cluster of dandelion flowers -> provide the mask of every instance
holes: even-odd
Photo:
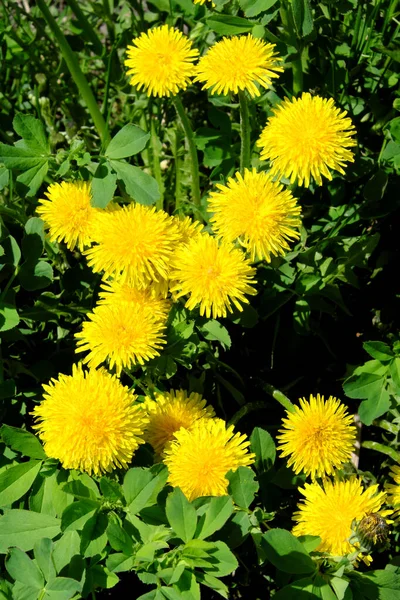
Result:
[[[204,227],[199,221],[193,220],[188,216],[181,218],[178,216],[172,216],[174,222],[178,229],[179,235],[179,243],[183,244],[187,244],[190,240],[198,236],[204,231]]]
[[[119,304],[129,304],[133,303],[142,306],[152,315],[156,318],[164,322],[167,318],[171,303],[167,300],[164,297],[154,285],[150,283],[149,287],[142,289],[138,289],[128,283],[122,283],[118,281],[106,281],[101,285],[101,289],[99,295],[99,305],[104,304],[112,305]]]
[[[154,400],[147,398],[143,406],[147,413],[148,421],[145,432],[145,441],[151,444],[157,454],[162,455],[167,443],[173,439],[176,432],[182,428],[190,430],[199,419],[208,418],[213,418],[215,415],[213,408],[207,405],[206,401],[200,394],[193,392],[189,395],[183,390],[170,390],[170,392],[156,393]]]
[[[90,183],[81,181],[75,182],[64,182],[51,184],[45,194],[48,199],[40,199],[37,211],[48,229],[51,241],[65,242],[69,250],[73,250],[76,246],[80,250],[91,244],[94,217],[102,211],[91,206],[91,190]]]
[[[284,255],[290,247],[288,242],[300,238],[298,230],[301,224],[300,216],[301,210],[296,201],[289,190],[284,189],[282,184],[272,181],[267,173],[245,169],[244,176],[237,172],[236,176],[228,179],[227,185],[217,184],[218,191],[211,193],[209,199],[209,210],[213,215],[210,220],[216,233],[229,242],[239,241],[250,254],[252,261],[264,259],[270,263],[271,256]]]
[[[191,41],[178,30],[164,25],[152,29],[133,40],[127,51],[127,58],[124,63],[128,68],[127,74],[130,78],[131,85],[136,86],[139,90],[144,89],[148,96],[154,95],[160,97],[174,95],[180,91],[186,89],[195,73],[194,61],[198,56],[198,50],[192,47]]]
[[[340,401],[331,396],[326,400],[319,394],[315,397],[311,394],[309,401],[300,398],[300,407],[296,406],[293,412],[287,412],[287,416],[283,421],[283,427],[278,438],[280,444],[278,448],[282,457],[289,457],[288,464],[297,473],[303,472],[313,479],[332,474],[346,462],[350,460],[356,434],[356,427],[352,424],[353,417],[347,414],[347,409]]]
[[[190,501],[202,496],[221,496],[227,494],[228,482],[226,475],[230,470],[235,471],[240,466],[248,466],[254,462],[254,454],[250,453],[248,449],[250,443],[245,435],[234,433],[233,426],[227,427],[224,421],[220,419],[200,419],[189,429],[182,428],[174,434],[174,439],[167,445],[164,455],[164,463],[168,466],[169,476],[168,483],[175,487],[179,487]]]
[[[271,83],[272,79],[278,77],[283,70],[280,64],[280,60],[275,52],[275,45],[267,43],[250,35],[244,36],[233,36],[229,38],[224,38],[211,47],[208,51],[198,62],[195,81],[203,82],[203,89],[211,89],[211,93],[222,94],[226,95],[230,92],[236,93],[247,90],[252,97],[260,96],[260,92],[256,84],[257,83],[266,89]]]
[[[257,144],[261,149],[261,159],[271,161],[271,176],[285,177],[292,181],[309,188],[312,177],[318,185],[322,185],[322,175],[331,181],[332,177],[330,170],[335,170],[343,174],[346,163],[354,161],[353,153],[349,148],[354,147],[356,143],[353,137],[355,132],[350,118],[346,117],[347,112],[335,107],[333,99],[327,99],[304,92],[300,98],[286,99],[273,110],[274,114],[269,120],[260,137]]]
[[[189,310],[193,310],[196,306],[200,305],[200,315],[213,316],[213,318],[224,317],[233,310],[232,305],[241,311],[243,303],[249,303],[246,294],[255,295],[257,291],[253,288],[255,271],[251,266],[243,252],[227,242],[221,241],[207,234],[203,234],[190,241],[187,245],[177,249],[175,254],[171,272],[171,280],[175,283],[171,284],[171,291],[177,299],[183,296],[189,295],[185,305]]]
[[[392,505],[397,513],[400,513],[400,467],[396,465],[390,468],[391,473],[390,474],[394,481],[394,483],[388,483],[384,486],[387,492],[388,499],[388,503]]]
[[[48,456],[59,460],[65,469],[77,469],[98,475],[116,468],[127,468],[139,444],[145,443],[142,436],[146,421],[146,417],[139,403],[135,403],[136,397],[113,376],[102,369],[85,372],[81,366],[73,365],[72,377],[62,374],[56,379],[52,379],[48,385],[43,385],[44,393],[43,400],[33,411],[36,422],[34,427],[43,443],[45,451]]]
[[[165,343],[164,333],[165,327],[164,322],[150,312],[145,303],[135,302],[130,303],[100,304],[88,316],[89,320],[83,323],[81,332],[75,334],[77,341],[77,352],[90,351],[82,361],[93,368],[107,362],[111,369],[115,368],[118,376],[124,368],[129,368],[138,364],[142,365],[147,361],[159,355],[159,351]]]
[[[170,262],[175,246],[179,239],[179,233],[173,221],[167,213],[138,204],[132,203],[114,212],[104,215],[99,215],[96,219],[93,230],[93,238],[96,243],[89,249],[85,251],[89,266],[96,272],[103,272],[106,278],[112,278],[127,282],[138,287],[145,287],[151,282],[167,278]]]
[[[309,535],[321,537],[321,542],[316,551],[327,553],[334,556],[342,556],[357,551],[356,547],[348,540],[352,534],[352,525],[354,521],[360,521],[367,515],[378,512],[383,518],[391,512],[380,510],[386,498],[385,492],[378,492],[378,485],[373,485],[364,490],[361,482],[357,477],[346,481],[331,481],[326,479],[322,487],[317,483],[306,484],[300,491],[306,497],[298,505],[298,510],[293,517],[297,523],[293,529],[293,534],[297,536]]]

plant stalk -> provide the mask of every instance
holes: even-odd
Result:
[[[161,169],[160,164],[159,140],[155,129],[154,118],[150,116],[151,121],[150,128],[150,141],[152,157],[152,162],[153,174],[158,184],[160,195],[159,199],[157,201],[156,206],[157,210],[163,210],[164,202],[164,186],[163,182]]]
[[[249,112],[249,108],[247,99],[245,93],[245,91],[239,90],[240,116],[241,147],[240,158],[240,173],[244,176],[244,170],[250,168],[250,133]]]
[[[104,48],[102,43],[94,30],[90,24],[86,16],[81,9],[77,0],[66,0],[75,15],[79,23],[86,35],[88,39],[92,44],[96,55],[101,56],[103,52]]]
[[[180,97],[177,95],[173,97],[174,105],[179,119],[184,131],[188,146],[190,156],[191,170],[191,180],[192,199],[195,206],[199,209],[201,205],[201,199],[199,181],[199,172],[198,159],[193,130],[189,119],[182,104]]]
[[[264,382],[264,390],[271,396],[276,400],[289,412],[294,412],[295,407],[287,396],[270,384]]]
[[[37,0],[37,4],[54,36],[55,37],[65,61],[73,79],[74,80],[92,118],[103,145],[104,146],[109,142],[109,135],[107,125],[98,106],[95,98],[86,78],[81,69],[77,58],[75,54],[72,50],[57,23],[46,4],[45,0]]]

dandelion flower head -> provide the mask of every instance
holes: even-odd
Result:
[[[164,211],[160,211],[138,204],[131,203],[117,211],[96,217],[93,233],[93,238],[96,244],[86,251],[89,265],[95,272],[103,272],[106,278],[111,278],[130,283],[139,288],[145,287],[153,281],[167,278],[171,259],[176,243],[179,239],[179,234],[172,220]]]
[[[170,308],[170,304],[153,284],[143,289],[138,289],[128,283],[122,283],[118,281],[107,281],[102,283],[99,295],[99,305],[106,304],[110,305],[121,304],[135,304],[141,306],[157,319],[165,322]]]
[[[264,259],[270,262],[272,256],[284,255],[290,248],[289,242],[299,238],[300,216],[301,210],[292,194],[279,183],[274,181],[264,172],[251,171],[246,169],[243,176],[238,172],[235,177],[228,178],[227,185],[217,184],[218,191],[211,193],[209,199],[209,211],[214,213],[210,220],[216,233],[229,242],[239,241],[250,254],[252,261]]]
[[[174,222],[178,229],[179,233],[179,244],[186,244],[192,239],[196,237],[204,231],[204,227],[199,221],[193,220],[187,216],[183,218],[176,216],[173,217]]]
[[[280,444],[278,448],[282,457],[289,457],[288,464],[297,473],[303,472],[307,475],[311,475],[312,479],[332,474],[344,463],[350,460],[351,455],[354,444],[356,432],[352,416],[347,414],[347,409],[340,401],[331,396],[326,400],[319,394],[315,397],[311,394],[308,402],[305,398],[300,399],[300,407],[296,406],[293,412],[287,412],[287,417],[283,421],[283,427],[278,438]]]
[[[228,311],[233,312],[232,304],[241,312],[243,303],[249,303],[246,294],[254,295],[257,291],[253,288],[255,271],[251,266],[243,252],[227,242],[219,241],[208,234],[204,234],[191,240],[188,244],[177,249],[174,258],[173,266],[171,272],[171,279],[175,282],[171,287],[172,293],[176,293],[176,298],[188,295],[189,297],[185,305],[190,311],[199,305],[201,315],[217,317],[225,317]]]
[[[130,78],[131,85],[136,86],[139,90],[144,89],[148,96],[154,95],[160,97],[174,95],[180,91],[186,89],[195,73],[193,62],[198,56],[198,50],[192,47],[191,41],[180,31],[166,25],[156,27],[134,39],[132,45],[128,47],[125,65],[128,69],[127,74]]]
[[[252,97],[261,95],[256,83],[265,88],[269,87],[273,78],[279,77],[283,69],[280,65],[280,60],[275,51],[275,45],[249,35],[245,36],[233,36],[229,38],[224,38],[212,46],[204,56],[200,58],[196,71],[196,81],[203,83],[203,89],[211,89],[211,93],[222,94],[226,95],[230,92],[236,93],[247,90]]]
[[[394,482],[395,483],[386,483],[385,487],[388,497],[388,503],[392,505],[397,513],[400,513],[400,466],[395,465],[390,468],[391,473],[390,474]]]
[[[89,320],[84,322],[82,326],[82,331],[76,334],[77,342],[77,352],[90,351],[82,361],[88,364],[90,368],[95,368],[107,361],[111,369],[115,368],[118,376],[124,368],[129,368],[138,364],[142,365],[147,361],[159,355],[159,351],[165,343],[164,333],[165,325],[159,316],[151,314],[145,303],[135,302],[128,303],[100,304],[88,316]]]
[[[180,428],[165,450],[164,461],[169,471],[169,484],[175,487],[179,487],[190,501],[202,496],[221,496],[227,494],[228,482],[226,475],[230,470],[235,471],[240,466],[248,466],[254,462],[254,454],[250,453],[248,449],[250,443],[245,435],[234,433],[233,425],[228,427],[222,419],[200,419],[189,429]]]
[[[207,405],[206,401],[200,394],[193,392],[188,395],[185,390],[170,390],[170,392],[156,393],[154,401],[147,397],[143,407],[146,411],[148,418],[148,422],[145,433],[145,440],[151,444],[157,454],[162,455],[167,443],[173,439],[175,434],[180,428],[189,429],[200,419],[205,418],[211,418],[215,416],[213,408]]]
[[[358,550],[349,540],[352,535],[352,525],[354,521],[361,521],[367,514],[378,513],[384,518],[390,511],[380,510],[386,499],[386,493],[378,491],[378,485],[373,485],[364,490],[360,479],[353,478],[346,481],[331,481],[326,479],[322,487],[317,483],[306,484],[300,491],[306,497],[298,505],[299,510],[294,515],[294,519],[297,523],[293,529],[293,534],[297,536],[309,535],[321,537],[321,543],[316,550],[336,556],[343,556]]]
[[[272,176],[285,177],[305,187],[309,187],[312,177],[318,185],[322,185],[322,175],[332,181],[331,169],[344,174],[345,163],[354,161],[353,153],[349,148],[354,147],[356,143],[353,137],[355,131],[350,118],[346,117],[347,112],[335,106],[333,99],[327,99],[304,92],[300,98],[286,99],[273,110],[274,114],[269,120],[260,137],[257,144],[261,149],[261,160],[270,160]]]
[[[73,250],[76,246],[80,250],[90,245],[94,218],[102,209],[92,208],[91,203],[91,188],[89,182],[78,181],[76,182],[64,182],[51,184],[45,193],[46,199],[40,199],[37,212],[48,227],[51,241],[65,242],[69,250]]]
[[[127,468],[138,445],[144,443],[143,432],[146,422],[146,417],[139,404],[135,402],[137,397],[118,381],[116,377],[111,375],[102,369],[85,372],[80,365],[73,367],[72,376],[60,374],[57,379],[52,379],[44,388],[43,400],[33,411],[36,422],[34,426],[44,444],[45,451],[48,456],[59,460],[65,469],[76,469],[97,475],[118,468]]]

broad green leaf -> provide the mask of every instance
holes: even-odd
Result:
[[[41,260],[35,264],[25,262],[21,267],[18,274],[22,287],[28,291],[33,291],[47,287],[53,282],[53,270],[51,264],[43,260]]]
[[[196,575],[197,580],[202,584],[216,591],[220,595],[224,598],[229,599],[229,588],[219,579],[207,573],[198,572]]]
[[[1,191],[6,187],[8,186],[9,182],[9,171],[6,167],[0,166],[0,191]]]
[[[18,325],[20,320],[18,313],[15,307],[14,302],[15,293],[9,293],[5,299],[0,301],[0,332],[8,331],[8,330],[12,329]]]
[[[312,32],[313,28],[313,19],[310,5],[309,0],[290,0],[291,2],[293,19],[298,37],[300,38],[304,37],[308,35]]]
[[[205,338],[209,340],[213,340],[221,342],[226,348],[230,348],[231,344],[231,339],[229,335],[228,331],[219,321],[215,320],[210,320],[205,323],[201,328]]]
[[[110,501],[113,502],[123,499],[122,489],[118,482],[111,480],[106,477],[102,477],[100,480],[100,488],[103,495],[106,498]]]
[[[31,433],[25,430],[9,426],[10,425],[3,425],[0,430],[0,435],[3,442],[13,450],[31,458],[42,459],[47,458],[43,448],[37,437]]]
[[[110,159],[120,159],[132,156],[142,151],[145,147],[151,135],[140,128],[130,123],[122,128],[111,140],[106,150],[105,155]]]
[[[256,493],[259,488],[259,484],[255,479],[255,473],[248,467],[240,466],[234,473],[230,472],[226,475],[229,481],[229,486],[228,490],[237,506],[241,508],[248,508],[254,499]]]
[[[301,543],[305,550],[309,553],[317,549],[317,548],[321,543],[321,539],[319,536],[303,535],[305,536],[300,536],[297,538]]]
[[[34,555],[37,563],[46,581],[48,581],[56,576],[56,570],[54,561],[53,556],[53,542],[48,538],[43,538],[36,542],[34,546]]]
[[[25,231],[22,243],[22,251],[24,258],[29,264],[36,263],[42,254],[44,247],[45,238],[44,227],[44,222],[39,217],[31,217],[25,225]]]
[[[214,549],[207,551],[215,562],[211,568],[204,567],[204,570],[208,573],[213,575],[216,577],[223,577],[230,574],[239,566],[236,558],[225,542],[219,541],[213,543]]]
[[[274,464],[276,456],[276,449],[275,444],[270,434],[262,428],[255,427],[250,438],[252,452],[256,455],[255,464],[257,471],[264,472],[269,470]]]
[[[393,361],[390,366],[390,374],[395,385],[399,390],[400,392],[400,357],[395,357]]]
[[[7,506],[20,499],[31,487],[38,474],[42,464],[42,461],[31,460],[31,461],[13,466],[0,473],[0,506]]]
[[[200,587],[196,580],[195,574],[191,572],[187,569],[185,569],[180,578],[172,587],[181,593],[182,600],[200,600]]]
[[[379,598],[379,600],[398,600],[400,597],[400,575],[393,571],[385,569],[386,570],[380,570],[370,571],[364,574],[358,573],[352,573],[351,578],[355,580],[358,588],[365,598],[369,600],[374,600]]]
[[[247,512],[241,510],[235,512],[222,529],[218,536],[222,538],[231,549],[234,549],[241,545],[247,537],[252,527],[249,515]]]
[[[91,206],[99,208],[106,208],[113,198],[116,188],[116,184],[117,176],[113,173],[109,164],[105,163],[99,165],[97,168],[91,183],[91,193],[92,191]]]
[[[37,541],[44,537],[52,539],[60,533],[61,520],[47,515],[25,510],[16,509],[7,511],[0,518],[0,553],[5,553],[10,546],[17,546],[22,550],[27,551],[32,549]]]
[[[24,584],[38,589],[42,589],[44,585],[44,579],[40,570],[33,561],[29,558],[27,554],[18,548],[12,548],[7,556],[5,564],[7,571],[12,578]]]
[[[180,488],[176,488],[167,496],[166,507],[166,515],[170,525],[178,537],[185,542],[187,542],[192,539],[196,531],[197,519],[196,511],[194,507],[187,499]]]
[[[358,399],[370,398],[375,394],[380,392],[386,380],[379,375],[368,373],[363,373],[359,376],[352,376],[345,381],[343,385],[343,389],[345,393],[349,398]]]
[[[49,143],[46,136],[42,122],[31,115],[26,115],[21,113],[17,113],[13,121],[13,127],[16,133],[23,139],[23,144],[21,141],[17,142],[18,147],[24,147],[30,150],[34,153],[40,156],[45,156],[50,154],[50,150]]]
[[[80,479],[75,479],[77,480],[70,481],[63,485],[63,491],[74,496],[75,498],[83,500],[87,499],[96,500],[96,495],[94,491],[83,483]]]
[[[366,342],[363,345],[364,350],[373,358],[382,361],[390,361],[394,355],[390,347],[386,344],[382,342],[376,341],[372,341]]]
[[[127,532],[120,524],[117,520],[109,522],[106,533],[109,541],[112,548],[118,552],[122,552],[129,557],[133,551],[133,541],[131,537]]]
[[[81,533],[81,552],[86,558],[100,555],[104,549],[108,541],[106,531],[108,524],[107,516],[104,513],[100,512],[94,514],[90,519],[86,521]]]
[[[23,584],[17,581],[12,588],[12,600],[39,600],[42,591],[37,588]]]
[[[48,160],[41,160],[41,161],[27,170],[26,170],[17,177],[17,182],[18,182],[28,187],[28,191],[26,192],[26,196],[30,197],[35,195],[37,191],[42,183],[48,171],[49,165]]]
[[[274,6],[278,0],[240,0],[239,4],[245,14],[245,16],[251,18],[256,16],[263,12],[268,10]]]
[[[0,163],[2,163],[9,169],[16,169],[22,171],[27,171],[33,168],[40,168],[44,162],[43,158],[33,155],[31,150],[21,147],[11,146],[0,142]]]
[[[64,577],[56,577],[48,582],[46,585],[46,593],[43,600],[68,600],[74,596],[81,591],[82,587],[81,583],[75,579]]]
[[[213,497],[205,506],[205,511],[199,519],[197,526],[196,534],[195,538],[204,539],[211,535],[216,531],[220,530],[226,522],[234,510],[232,499],[228,496],[222,496],[220,497]]]
[[[385,414],[390,409],[390,395],[383,385],[380,389],[360,404],[358,412],[362,423],[366,425],[372,425],[373,420]]]
[[[62,485],[65,481],[66,472],[60,472],[56,471],[49,476],[44,476],[40,473],[34,483],[29,499],[29,509],[33,511],[56,517],[60,517],[67,506],[73,502],[73,497],[62,490]]]
[[[9,235],[2,240],[1,245],[3,252],[0,258],[0,264],[8,264],[16,266],[18,265],[21,257],[21,252],[17,242],[13,236]]]
[[[237,35],[249,32],[252,30],[254,23],[251,22],[244,18],[227,15],[212,14],[214,15],[206,20],[207,24],[212,30],[221,35]]]
[[[58,574],[65,566],[69,564],[74,556],[80,553],[80,538],[77,531],[69,531],[64,533],[60,539],[54,542],[53,551],[53,558],[56,570]]]
[[[300,541],[287,530],[277,528],[270,530],[262,536],[261,543],[263,549],[269,561],[278,569],[287,573],[300,574],[312,573],[315,569],[315,565],[309,555],[304,548]]]
[[[122,553],[111,553],[107,558],[106,563],[107,567],[110,571],[115,573],[128,571],[132,569],[134,565],[134,561],[135,559],[133,555],[128,556]]]
[[[116,173],[118,178],[124,182],[127,193],[137,202],[144,205],[154,205],[160,196],[160,193],[157,182],[153,177],[146,173],[141,169],[126,162],[115,160],[111,160],[110,163]]]
[[[123,490],[127,505],[131,514],[135,514],[139,512],[144,508],[156,502],[156,498],[158,494],[164,486],[168,475],[166,468],[156,474],[153,469],[131,468],[125,475],[123,485]]]
[[[67,506],[62,515],[61,521],[62,523],[62,531],[80,530],[84,527],[85,523],[89,520],[100,507],[99,502],[88,499],[75,502]]]

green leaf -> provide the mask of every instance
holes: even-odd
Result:
[[[192,539],[195,533],[197,524],[197,517],[195,508],[187,499],[183,493],[179,488],[175,488],[172,493],[168,495],[166,503],[166,515],[170,525],[178,537],[185,542],[187,542]]]
[[[390,395],[383,385],[380,389],[374,393],[366,400],[361,403],[358,411],[361,422],[368,426],[372,424],[373,420],[385,414],[390,409]]]
[[[307,552],[309,553],[315,550],[321,543],[321,538],[318,536],[306,535],[304,535],[297,538],[301,543],[306,551]]]
[[[44,222],[39,217],[31,217],[25,225],[25,231],[22,243],[22,252],[26,263],[35,264],[42,254],[44,247],[45,238],[44,227]]]
[[[48,581],[56,576],[56,570],[53,558],[53,542],[48,538],[43,538],[36,542],[34,546],[34,555],[37,563],[46,581]]]
[[[44,580],[41,572],[34,562],[30,559],[26,553],[17,548],[12,548],[7,556],[5,564],[7,570],[9,574],[13,579],[22,583],[38,589],[42,589],[44,585]]]
[[[14,301],[15,293],[13,292],[11,293],[9,292],[4,300],[0,300],[0,332],[8,331],[8,330],[12,329],[18,325],[20,320],[18,313],[15,307]]]
[[[248,508],[254,499],[256,493],[259,488],[259,484],[255,479],[255,473],[248,467],[240,466],[234,473],[230,472],[226,475],[229,481],[229,486],[228,491],[232,496],[235,504],[241,508]]]
[[[133,551],[133,541],[131,537],[124,528],[120,525],[118,521],[110,521],[107,528],[107,536],[109,541],[112,548],[118,552],[122,552],[129,557]]]
[[[106,208],[113,198],[115,192],[117,176],[113,173],[109,164],[107,163],[103,163],[98,166],[91,182],[91,193],[92,191],[91,206],[99,208]]]
[[[39,168],[44,163],[44,159],[32,154],[32,151],[21,147],[11,146],[0,142],[0,162],[4,164],[9,169],[14,169],[23,171],[27,171],[34,167]]]
[[[227,15],[223,15],[213,14],[213,16],[207,19],[206,22],[207,24],[212,30],[221,35],[238,35],[244,33],[250,32],[255,24],[243,18]]]
[[[0,429],[0,435],[3,442],[13,450],[31,458],[42,459],[46,459],[47,457],[41,444],[37,437],[31,433],[25,430],[9,426],[10,425],[3,425]]]
[[[218,341],[222,343],[226,348],[230,348],[231,344],[231,339],[229,335],[228,331],[219,321],[215,320],[210,320],[205,323],[201,328],[202,333],[203,332],[205,339],[214,341]]]
[[[16,510],[9,510],[0,517],[0,553],[5,553],[10,546],[16,546],[25,551],[31,550],[37,541],[44,537],[52,539],[60,533],[60,528],[61,522],[59,519],[46,515],[26,510],[14,509]]]
[[[110,163],[116,173],[118,178],[124,182],[127,193],[137,202],[144,205],[154,205],[161,195],[158,187],[157,181],[138,167],[131,165],[123,161],[111,160]]]
[[[106,532],[108,521],[107,516],[101,512],[99,513],[95,513],[91,518],[86,521],[81,533],[81,548],[80,550],[84,557],[93,557],[101,554],[105,547],[108,540]]]
[[[400,390],[400,357],[395,357],[393,361],[390,366],[390,374],[394,383],[396,387]]]
[[[386,570],[380,570],[370,571],[364,574],[358,573],[352,573],[351,577],[356,581],[357,587],[365,598],[369,600],[398,600],[400,597],[400,575],[393,571],[385,569]]]
[[[85,524],[94,514],[100,507],[99,502],[88,499],[74,502],[64,509],[61,520],[62,524],[61,526],[63,531],[77,530],[81,530]]]
[[[31,487],[38,474],[41,467],[41,461],[31,460],[31,461],[13,466],[5,470],[0,473],[0,506],[7,506],[11,504],[22,497]]]
[[[352,376],[345,381],[343,385],[343,389],[345,393],[349,398],[358,399],[370,398],[375,394],[380,392],[385,383],[385,379],[379,375],[368,373],[363,373],[359,376]]]
[[[215,532],[221,529],[232,513],[234,509],[234,506],[232,500],[229,496],[223,496],[219,497],[214,497],[202,507],[204,511],[198,522],[195,538],[203,539],[207,538]]]
[[[3,250],[3,253],[0,260],[0,264],[9,264],[14,266],[18,266],[21,256],[21,252],[17,242],[13,236],[9,235],[2,240],[1,246]]]
[[[28,586],[19,582],[16,582],[13,587],[12,592],[12,596],[13,600],[38,600],[40,596],[41,591],[31,586]]]
[[[0,191],[1,191],[6,187],[8,186],[9,182],[9,171],[6,167],[0,166]],[[0,598],[1,600],[1,595]]]
[[[154,469],[131,468],[125,475],[123,485],[123,490],[130,514],[136,514],[141,511],[145,507],[155,503],[158,494],[164,486],[168,475],[167,469],[163,469],[159,472],[155,474]]]
[[[219,533],[219,537],[224,540],[231,549],[233,549],[241,545],[247,537],[252,526],[248,512],[240,511],[235,512]]]
[[[313,28],[313,19],[310,5],[309,0],[291,0],[292,11],[293,19],[298,37],[300,38],[304,37],[308,35],[312,32]]]
[[[65,577],[56,577],[48,582],[46,585],[46,593],[43,600],[68,600],[74,596],[82,590],[82,586],[80,582],[74,579]]]
[[[253,431],[250,439],[252,452],[256,455],[255,464],[257,471],[264,472],[269,470],[274,464],[276,456],[276,449],[275,444],[270,434],[262,428],[256,427]]]
[[[196,572],[196,576],[197,580],[202,584],[212,589],[224,598],[229,599],[229,589],[222,581],[215,577],[207,573]]]
[[[48,171],[49,165],[48,161],[42,159],[41,161],[27,170],[26,170],[17,177],[17,181],[27,187],[28,191],[26,192],[26,196],[30,197],[35,195],[37,191],[42,183]]]
[[[22,265],[19,271],[18,276],[21,284],[24,289],[28,291],[33,291],[47,287],[52,283],[54,277],[52,266],[47,262],[42,260],[33,265],[27,262]]]
[[[204,567],[204,570],[208,573],[212,574],[216,577],[223,577],[228,575],[238,568],[238,563],[236,558],[225,542],[218,541],[212,544],[214,548],[208,552],[212,558],[214,563],[212,567]]]
[[[64,533],[62,537],[54,543],[53,554],[53,559],[57,573],[59,573],[64,567],[70,563],[73,556],[79,554],[80,550],[80,538],[77,531],[69,531]]]
[[[247,17],[251,18],[256,16],[263,12],[268,10],[274,6],[278,0],[240,0],[239,3],[246,16]]]
[[[383,362],[392,360],[394,355],[390,347],[386,344],[382,342],[376,341],[371,341],[363,343],[363,347],[366,352],[373,358]]]
[[[130,123],[122,128],[111,140],[106,150],[105,155],[110,159],[120,159],[132,156],[140,152],[145,148],[150,137],[150,134],[144,131],[140,128]]]
[[[15,132],[23,139],[23,144],[21,141],[17,142],[17,147],[23,147],[30,150],[34,153],[40,156],[46,156],[50,154],[50,147],[41,121],[30,115],[25,115],[21,113],[17,113],[13,121],[13,127]]]
[[[315,571],[315,565],[299,540],[287,530],[277,528],[270,530],[262,536],[261,545],[269,561],[278,569],[287,573],[300,574],[310,573]]]
[[[102,493],[105,498],[112,502],[115,502],[119,500],[123,500],[122,489],[119,483],[106,477],[102,477],[100,480],[100,488]]]

